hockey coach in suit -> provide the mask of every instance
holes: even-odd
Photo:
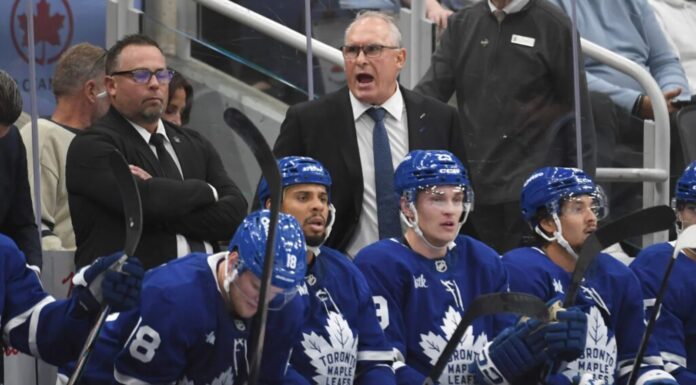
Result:
[[[337,211],[334,226],[326,245],[354,256],[361,248],[382,238],[400,236],[398,205],[393,189],[383,187],[383,182],[391,183],[394,168],[411,149],[447,149],[461,159],[466,159],[463,140],[456,109],[434,99],[417,94],[399,86],[397,78],[406,61],[406,50],[401,45],[401,35],[392,18],[379,12],[368,11],[358,15],[346,31],[343,52],[347,87],[318,99],[290,107],[274,147],[275,155],[279,157],[293,155],[308,156],[318,160],[326,166],[334,180],[330,197]],[[386,131],[387,141],[376,136],[378,128]],[[385,170],[380,167],[386,164],[389,168]],[[383,206],[390,210],[384,213]]]

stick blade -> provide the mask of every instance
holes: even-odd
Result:
[[[597,230],[597,235],[604,248],[628,238],[635,237],[660,231],[668,230],[674,225],[676,218],[674,211],[671,207],[665,205],[661,205],[635,211],[605,225]]]
[[[128,163],[120,152],[114,149],[109,155],[109,162],[122,198],[126,229],[124,247],[125,254],[132,257],[137,247],[143,229],[142,208],[141,199],[138,190],[137,184],[130,170]]]
[[[673,258],[677,257],[680,251],[686,248],[696,248],[696,226],[692,225],[684,229],[679,236],[676,241],[674,249]]]

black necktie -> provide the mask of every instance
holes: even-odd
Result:
[[[157,133],[150,136],[150,144],[155,146],[160,165],[165,177],[177,180],[183,180],[182,176],[172,157],[165,147],[164,142],[164,135]],[[204,244],[200,241],[186,237],[186,239],[189,245],[191,252],[206,252]]]
[[[155,146],[160,165],[165,177],[178,180],[183,180],[182,176],[172,157],[166,149],[164,143],[164,135],[157,133],[150,136],[150,144]]]

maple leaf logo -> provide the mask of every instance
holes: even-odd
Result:
[[[316,384],[345,383],[339,380],[347,380],[352,384],[357,358],[357,347],[358,341],[346,320],[340,313],[329,312],[325,329],[329,338],[329,342],[321,335],[314,333],[303,333],[302,345],[305,353],[311,360],[317,374],[313,378]]]
[[[584,373],[592,373],[595,380],[602,380],[608,383],[614,383],[614,373],[617,363],[617,349],[616,340],[614,334],[610,332],[598,307],[592,306],[589,311],[586,341],[586,345],[583,355],[578,359],[568,364],[563,374],[569,378]]]
[[[50,4],[45,0],[41,0],[37,5],[37,12],[34,16],[34,21],[35,43],[44,42],[58,47],[61,44],[59,31],[63,28],[63,23],[65,16],[57,13],[51,15]],[[20,28],[24,31],[24,35],[22,39],[22,46],[28,47],[28,39],[29,35],[28,31],[27,14],[18,15],[19,24]]]
[[[482,332],[475,338],[472,324],[466,330],[455,351],[439,380],[439,384],[453,384],[468,383],[461,381],[466,381],[471,376],[467,376],[469,366],[474,362],[477,355],[481,351],[488,341],[487,335]],[[461,314],[450,305],[445,314],[441,327],[444,336],[435,333],[431,331],[427,334],[421,334],[420,346],[423,350],[424,354],[430,359],[430,364],[434,365],[438,359],[461,320]]]

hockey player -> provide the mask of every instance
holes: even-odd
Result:
[[[36,272],[27,265],[23,254],[9,237],[0,233],[0,274],[3,278],[0,291],[3,336],[5,343],[23,352],[34,356],[54,365],[64,363],[77,357],[96,319],[102,304],[108,304],[115,310],[126,310],[137,305],[144,271],[138,259],[133,257],[127,259],[120,272],[110,269],[123,253],[120,253],[98,259],[90,266],[83,268],[75,277],[73,281],[75,285],[70,299],[57,301],[52,297],[44,292]],[[100,275],[104,275],[101,284],[92,284]]]
[[[696,384],[696,319],[694,315],[696,308],[696,280],[696,252],[691,249],[684,249],[678,255],[673,267],[652,335],[650,339],[657,345],[667,370],[675,377],[680,384]],[[644,303],[651,312],[663,277],[674,250],[674,242],[651,245],[641,251],[630,266],[642,284]],[[696,223],[696,162],[692,162],[685,170],[676,184],[674,206],[680,226],[679,231]]]
[[[139,309],[121,314],[106,325],[83,378],[83,384],[110,384],[114,382],[125,384],[241,384],[246,381],[252,347],[248,343],[251,328],[250,318],[256,314],[269,222],[269,212],[265,210],[252,213],[240,224],[229,245],[229,251],[210,255],[195,253],[167,263],[148,272],[144,282]],[[271,311],[283,308],[283,322],[273,322],[274,327],[283,329],[270,330],[270,312],[267,340],[280,335],[297,334],[304,315],[302,307],[289,307],[302,302],[293,300],[306,271],[304,235],[294,217],[280,213],[279,217],[272,279],[266,300]],[[290,352],[290,345],[285,351],[265,348],[262,363],[264,370],[277,369],[281,381]],[[262,379],[276,373],[261,373]]]
[[[447,151],[425,151],[417,150],[409,153],[395,171],[394,186],[396,193],[400,196],[401,218],[407,229],[403,237],[383,240],[366,247],[357,254],[355,263],[364,274],[373,292],[378,319],[397,355],[396,372],[398,384],[422,384],[425,377],[436,361],[460,320],[463,312],[474,298],[482,294],[508,290],[507,274],[497,253],[486,245],[467,236],[457,235],[473,205],[473,195],[465,168],[456,157]],[[474,384],[473,364],[478,353],[509,320],[501,317],[485,317],[477,319],[467,331],[439,380],[440,384]]]
[[[563,298],[578,258],[577,253],[586,238],[596,229],[598,220],[602,218],[607,209],[603,195],[590,178],[581,169],[549,167],[536,170],[524,184],[521,195],[522,214],[537,236],[538,246],[514,249],[503,256],[503,261],[509,272],[511,290],[527,292],[549,302]],[[550,384],[568,384],[571,380],[581,384],[626,384],[644,329],[644,313],[641,298],[637,296],[640,289],[639,282],[627,267],[607,254],[599,254],[588,270],[575,301],[577,307],[561,313],[559,318],[580,326],[587,324],[586,328],[578,327],[568,335],[577,339],[569,341],[569,354],[553,358],[566,360],[560,364],[559,373],[551,373],[545,380]],[[673,378],[661,369],[661,362],[654,348],[650,348],[637,384],[676,384]],[[531,378],[539,378],[539,371]]]
[[[295,384],[396,384],[391,366],[394,355],[377,320],[371,292],[363,275],[344,254],[322,245],[330,232],[335,213],[330,201],[331,176],[320,162],[308,157],[291,156],[279,159],[278,163],[282,178],[282,211],[292,215],[301,223],[307,243],[307,260],[308,266],[303,295],[307,302],[309,315],[302,328],[302,334],[294,346],[286,382]],[[270,205],[267,181],[262,180],[259,189],[259,198],[262,205]]]

